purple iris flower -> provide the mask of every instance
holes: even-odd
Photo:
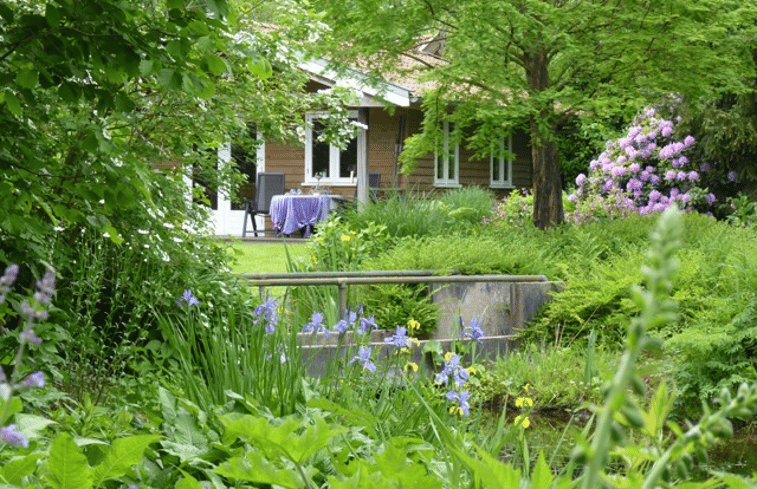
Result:
[[[265,331],[269,334],[273,334],[275,330],[275,326],[278,321],[277,305],[274,298],[269,298],[265,303],[260,305],[254,309],[253,313],[256,317],[252,324],[258,324],[263,316],[265,320]]]
[[[311,322],[306,324],[301,331],[303,333],[309,333],[320,332],[326,335],[327,339],[330,335],[330,331],[323,326],[323,314],[318,312],[313,312],[311,318]]]
[[[376,317],[372,316],[368,318],[361,317],[359,321],[358,331],[362,334],[368,333],[372,330],[379,329],[375,322],[375,318]]]
[[[460,317],[461,337],[471,339],[481,344],[481,340],[485,335],[485,334],[479,323],[478,319],[474,315],[466,328],[462,317]]]
[[[364,369],[374,372],[376,371],[376,366],[370,359],[372,348],[368,347],[360,346],[359,349],[358,354],[354,357],[348,362],[348,366],[355,362],[359,362],[362,363]]]
[[[468,416],[470,407],[469,401],[470,393],[466,390],[461,392],[451,391],[447,392],[446,395],[447,399],[452,402],[458,402],[461,413]]]
[[[349,310],[345,314],[345,315],[334,327],[334,331],[335,331],[341,334],[345,333],[349,328],[357,319],[357,313]]]
[[[185,289],[182,295],[178,301],[178,306],[185,302],[190,306],[199,305],[199,300],[193,296],[191,289]]]
[[[411,343],[411,339],[407,335],[406,331],[406,327],[402,326],[397,326],[396,328],[395,335],[384,339],[384,343],[391,344],[399,348],[404,348],[409,347]]]

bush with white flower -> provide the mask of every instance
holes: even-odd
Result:
[[[700,185],[700,171],[704,168],[695,168],[687,155],[696,141],[691,135],[683,136],[676,134],[675,125],[681,118],[666,118],[660,109],[649,108],[634,120],[625,137],[607,142],[605,151],[590,163],[588,175],[579,174],[576,180],[577,189],[568,198],[576,207],[566,215],[566,220],[576,222],[599,218],[620,218],[635,213],[643,215],[662,212],[675,203],[682,209],[709,212],[716,199],[714,195]],[[670,108],[671,116],[675,108]]]

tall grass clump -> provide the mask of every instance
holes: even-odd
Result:
[[[482,220],[491,214],[495,201],[491,193],[477,186],[451,190],[443,194],[426,196],[414,194],[394,194],[385,199],[375,200],[363,206],[345,212],[342,217],[350,229],[355,231],[365,228],[371,223],[380,224],[386,227],[388,235],[393,238],[429,236],[474,230]]]
[[[228,401],[229,392],[248,397],[254,402],[280,416],[293,413],[303,399],[301,390],[304,373],[295,331],[278,323],[279,307],[273,298],[253,308],[249,302],[235,305],[220,302],[214,305],[212,296],[200,302],[188,288],[178,300],[173,311],[167,312],[154,311],[169,348],[167,363],[177,365],[176,376],[184,396],[207,412]]]

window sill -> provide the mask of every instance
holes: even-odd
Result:
[[[342,182],[338,181],[336,182],[321,180],[320,183],[316,182],[312,182],[308,181],[301,183],[301,187],[314,187],[318,186],[323,187],[356,187],[356,183],[347,181]]]
[[[493,189],[513,189],[516,187],[515,186],[509,183],[499,184],[501,183],[490,183],[489,187]]]
[[[434,185],[434,187],[443,188],[461,188],[462,186],[461,184],[457,183],[440,183],[436,182],[432,185]]]

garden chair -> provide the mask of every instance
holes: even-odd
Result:
[[[370,198],[374,200],[378,198],[378,191],[380,187],[381,179],[381,174],[372,172],[368,176],[368,194]],[[357,187],[356,185],[354,198],[357,199]]]
[[[254,199],[247,199],[246,204],[244,220],[242,237],[246,237],[248,215],[251,217],[255,237],[259,236],[255,220],[255,216],[260,215],[266,216],[270,214],[270,208],[272,196],[284,194],[285,188],[285,174],[277,172],[261,172],[257,174],[257,178],[254,195]]]

